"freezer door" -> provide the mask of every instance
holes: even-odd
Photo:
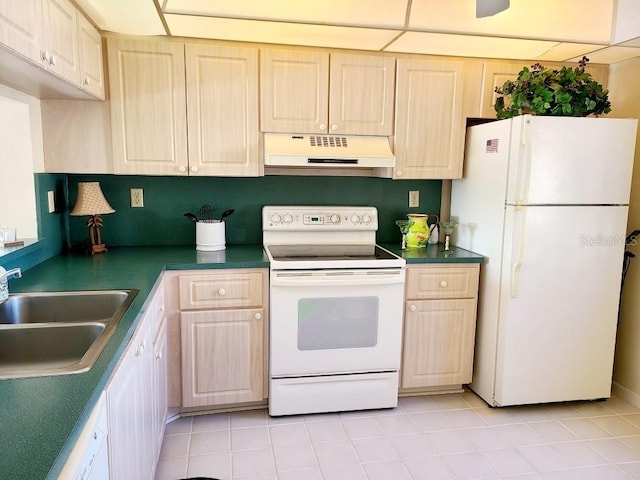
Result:
[[[610,397],[610,393],[627,214],[628,207],[577,206],[544,206],[540,207],[508,207],[505,216],[505,234],[500,297],[495,396],[495,403],[499,405],[514,405]]]
[[[512,136],[518,155],[512,156],[507,193],[507,204],[628,204],[633,166],[637,120],[627,119],[544,117],[526,115],[512,119],[514,130]]]

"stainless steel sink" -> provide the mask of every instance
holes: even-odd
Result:
[[[106,290],[102,291],[85,291],[14,294],[0,307],[0,379],[80,373],[88,370],[92,367],[131,304],[138,290]]]
[[[57,322],[76,322],[101,321],[109,319],[120,310],[130,294],[127,290],[106,290],[100,291],[46,292],[15,294],[10,295],[8,300],[0,305],[0,324],[48,323]]]

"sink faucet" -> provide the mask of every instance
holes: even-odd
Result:
[[[8,298],[9,296],[8,279],[12,277],[16,278],[20,278],[22,276],[21,269],[17,268],[11,269],[7,271],[2,267],[0,265],[0,304],[4,303]]]

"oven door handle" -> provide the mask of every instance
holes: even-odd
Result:
[[[356,286],[403,284],[405,279],[404,271],[392,274],[354,275],[333,275],[329,274],[315,275],[285,275],[279,276],[278,274],[272,275],[270,282],[272,286],[302,287],[311,286]]]

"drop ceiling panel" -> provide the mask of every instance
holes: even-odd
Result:
[[[614,0],[511,0],[509,9],[494,16],[475,19],[475,1],[469,0],[412,0],[409,29],[442,32],[463,33],[522,38],[546,39],[560,41],[594,43],[606,43],[610,42]]]
[[[90,16],[101,30],[133,35],[166,35],[165,30],[152,0],[76,0],[77,4]]]
[[[165,16],[172,35],[179,36],[227,40],[296,45],[354,49],[379,50],[398,35],[398,31],[377,29],[289,23],[218,18],[212,17],[201,17],[167,14]]]
[[[556,61],[566,61],[575,57],[580,58],[584,55],[589,57],[591,52],[602,49],[604,45],[592,44],[566,43],[558,43],[552,47],[546,52],[538,57],[536,58],[539,60]]]
[[[588,57],[592,63],[612,64],[632,58],[640,56],[640,47],[610,46],[594,52],[591,52]],[[575,58],[571,61],[576,61],[580,58]]]
[[[387,28],[400,28],[404,26],[408,0],[325,0],[321,1],[299,0],[220,0],[216,1],[206,0],[166,0],[163,11],[167,13],[184,13],[193,15],[248,19],[253,19],[320,24],[364,26]]]
[[[384,51],[397,52],[432,54],[436,55],[463,56],[489,58],[520,59],[536,59],[554,46],[556,42],[475,36],[463,35],[454,35],[435,33],[407,32],[387,47]]]

